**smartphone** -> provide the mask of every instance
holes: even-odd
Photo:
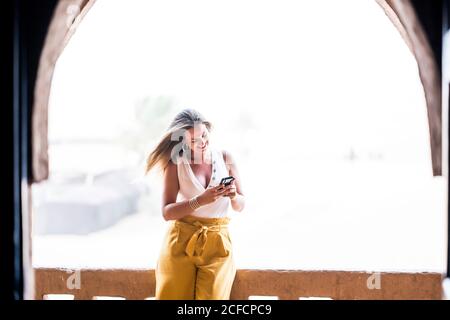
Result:
[[[224,186],[226,186],[230,185],[233,180],[234,180],[236,179],[232,176],[228,176],[230,177],[226,177],[222,178],[220,184]]]

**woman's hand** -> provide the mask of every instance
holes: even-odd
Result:
[[[222,185],[218,185],[218,186],[210,188],[206,190],[200,195],[199,195],[197,199],[200,205],[205,205],[211,203],[215,201],[220,197],[224,195],[225,192],[228,192],[228,189],[224,188],[223,187]]]
[[[232,201],[236,196],[237,192],[236,190],[236,186],[234,184],[234,180],[231,184],[224,188],[225,192],[226,193],[222,195],[229,197]]]

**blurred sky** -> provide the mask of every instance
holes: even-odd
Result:
[[[133,106],[138,99],[147,96],[169,95],[176,97],[180,105],[196,108],[216,122],[221,132],[230,131],[230,124],[242,113],[249,114],[265,145],[294,143],[306,152],[334,154],[350,147],[382,151],[388,157],[405,161],[429,161],[428,133],[424,97],[414,59],[398,33],[376,2],[371,0],[271,1],[173,1],[130,0],[125,7],[121,0],[99,0],[88,14],[59,60],[55,74],[50,107],[50,139],[79,138],[111,138],[133,124]],[[251,140],[255,147],[261,147],[257,141]]]

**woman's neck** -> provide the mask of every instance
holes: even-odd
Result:
[[[193,151],[191,151],[191,160],[193,160],[194,164],[197,164],[210,163],[212,159],[212,151],[209,146],[206,152],[198,152],[195,158],[195,155]]]

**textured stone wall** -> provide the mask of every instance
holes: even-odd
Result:
[[[237,271],[231,294],[231,300],[245,300],[252,296],[276,296],[282,300],[296,300],[302,297],[322,297],[334,299],[411,299],[415,300],[428,299],[441,299],[443,275],[436,273],[379,273],[379,287],[375,286],[369,289],[367,282],[374,284],[369,278],[375,274],[368,272],[334,271],[265,270],[256,270],[242,269]],[[145,270],[79,270],[79,289],[69,289],[67,285],[67,279],[75,274],[75,270],[49,269],[36,269],[36,299],[42,299],[47,294],[72,294],[77,299],[92,299],[96,296],[120,297],[139,300],[155,296],[155,273],[153,269]]]

